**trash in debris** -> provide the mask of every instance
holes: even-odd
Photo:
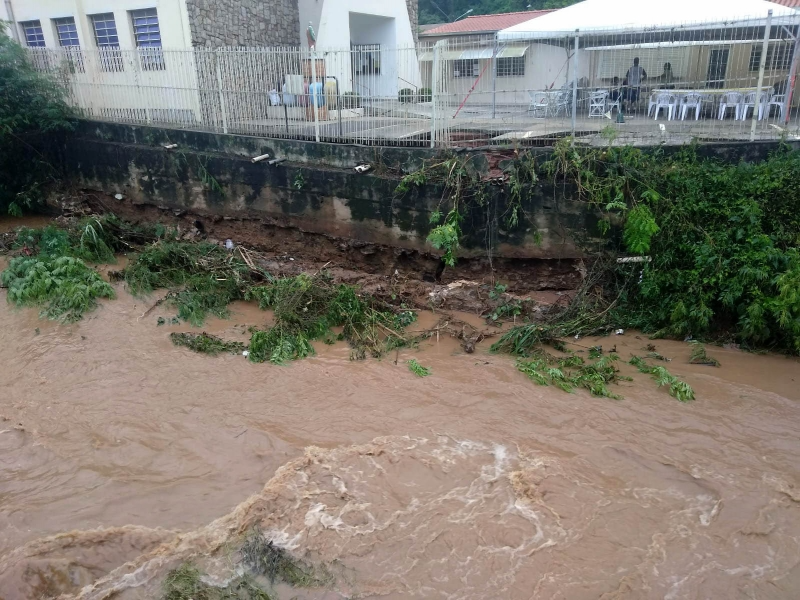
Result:
[[[231,239],[227,239],[225,243],[225,245],[226,249],[230,251],[234,249],[234,244],[232,240]]]
[[[249,357],[250,352],[246,350],[244,351],[243,351],[242,355],[245,357]]]
[[[123,194],[118,193],[114,196],[116,200],[122,200],[125,198]]]
[[[624,335],[625,332],[624,329],[619,329],[615,330],[615,335]]]
[[[372,166],[368,164],[363,164],[356,166],[354,170],[358,173],[362,174],[366,173],[372,169]]]

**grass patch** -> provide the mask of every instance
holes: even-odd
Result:
[[[406,343],[400,331],[416,318],[412,311],[396,313],[392,307],[369,296],[360,296],[354,287],[335,283],[326,272],[311,276],[307,275],[271,280],[267,284],[253,287],[247,291],[246,298],[256,300],[262,309],[273,309],[276,323],[268,330],[257,330],[252,333],[249,359],[254,362],[268,362],[280,364],[314,355],[314,350],[311,342],[317,340],[332,341],[334,327],[343,329],[337,339],[346,340],[352,348],[351,359],[364,359],[369,355],[380,358],[389,348],[396,348]]]
[[[271,541],[266,540],[260,533],[254,533],[248,537],[241,549],[243,562],[256,574],[266,577],[272,583],[281,582],[298,588],[324,587],[333,583],[334,577],[324,566],[317,566],[298,558],[294,557],[285,550],[277,546]]]
[[[68,323],[80,320],[84,314],[96,308],[98,298],[115,298],[114,289],[80,259],[67,256],[60,256],[53,258],[45,256],[37,257],[20,256],[13,259],[8,268],[0,276],[0,283],[8,288],[8,301],[19,306],[42,306],[40,316]]]
[[[241,354],[246,348],[243,343],[226,341],[218,337],[204,333],[199,334],[191,333],[170,333],[170,339],[174,345],[188,348],[194,352],[207,354],[214,356],[227,353],[234,354]]]
[[[407,361],[408,368],[411,372],[419,377],[428,377],[431,373],[431,369],[423,366],[415,359],[411,359]]]
[[[70,256],[95,264],[107,264],[115,262],[115,254],[135,249],[162,238],[174,236],[174,232],[162,225],[135,225],[121,220],[113,215],[90,216],[63,227],[52,224],[40,229],[21,228],[17,234],[13,249],[44,257],[53,258],[63,256]]]
[[[186,563],[169,573],[164,582],[162,600],[272,600],[271,596],[259,587],[250,577],[244,576],[237,578],[224,588],[209,585],[202,580],[203,574],[193,565]]]
[[[43,306],[40,316],[64,322],[73,322],[81,319],[85,313],[96,308],[98,298],[114,298],[114,289],[85,263],[114,263],[116,253],[156,239],[168,231],[162,226],[136,226],[125,222],[110,214],[82,219],[63,227],[52,225],[39,229],[21,228],[17,233],[11,249],[18,254],[0,276],[0,284],[9,288],[8,301],[21,306]]]

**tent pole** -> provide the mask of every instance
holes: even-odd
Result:
[[[767,56],[768,49],[771,36],[771,30],[773,11],[769,10],[767,17],[764,36],[762,44],[758,79],[756,91],[756,100],[753,111],[750,134],[750,142],[755,141],[755,138],[762,92]]]
[[[572,102],[572,117],[571,124],[573,143],[574,145],[574,139],[576,132],[577,101],[578,89],[578,60],[579,38],[579,30],[576,30],[576,33],[574,41],[573,66],[573,79]]]
[[[791,105],[796,85],[798,62],[800,58],[800,28],[794,27],[794,36],[795,40],[790,68],[787,78],[786,86],[784,90],[783,125],[789,125]]]

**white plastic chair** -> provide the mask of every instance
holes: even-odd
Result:
[[[737,117],[743,121],[747,119],[750,109],[755,110],[756,102],[759,101],[758,114],[758,120],[762,120],[763,116],[765,102],[767,101],[768,93],[764,92],[760,93],[760,99],[758,92],[752,91],[754,92],[748,92],[740,103]]]
[[[606,98],[606,104],[607,112],[613,111],[614,107],[619,113],[621,110],[621,104],[622,96],[620,92],[616,100],[612,100],[610,96]]]
[[[666,109],[668,116],[668,120],[672,121],[676,112],[677,104],[677,99],[674,94],[666,93],[658,93],[655,104],[655,120],[657,120],[661,109]]]
[[[785,94],[772,94],[767,105],[767,118],[769,118],[773,106],[778,106],[778,114],[782,120],[784,116],[784,105],[786,98]]]
[[[572,91],[570,90],[562,89],[556,94],[555,99],[552,103],[551,107],[552,115],[557,116],[563,111],[565,115],[571,114],[572,102]]]
[[[650,116],[653,109],[657,103],[657,99],[660,94],[659,92],[652,92],[648,101],[648,107],[647,116]]]
[[[549,95],[545,92],[536,92],[528,91],[531,101],[528,110],[533,113],[534,118],[543,118],[548,116],[550,105],[550,100]]]
[[[732,108],[735,112],[735,119],[739,119],[740,106],[743,96],[740,92],[726,92],[720,97],[719,112],[719,120],[723,120],[726,115],[727,109]]]
[[[695,108],[695,120],[699,120],[699,116],[702,108],[703,98],[702,94],[694,92],[690,92],[683,95],[680,100],[680,119],[684,121],[690,108]]]
[[[606,110],[606,100],[609,93],[607,90],[599,90],[601,91],[596,91],[590,94],[589,101],[589,111],[588,116],[589,118],[604,117]]]

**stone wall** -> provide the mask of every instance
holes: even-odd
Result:
[[[415,42],[419,41],[418,40],[419,15],[418,2],[419,0],[406,0],[407,5],[413,34]]]
[[[193,46],[219,47],[224,46],[277,46],[288,45],[295,46],[299,44],[299,17],[297,0],[186,0]]]

